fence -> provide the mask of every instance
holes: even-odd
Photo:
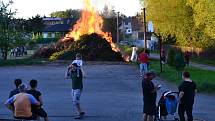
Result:
[[[191,53],[193,57],[199,57],[208,58],[215,59],[215,48],[211,49],[196,48],[194,47],[184,47],[169,45],[164,45],[164,48],[167,49],[171,48],[175,49],[179,49],[183,51],[181,52],[183,52],[187,51]]]

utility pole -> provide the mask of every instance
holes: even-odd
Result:
[[[162,51],[162,39],[160,35],[158,36],[159,46],[160,54],[159,52],[160,56],[160,72],[162,73],[163,72],[162,61],[162,53],[161,55]]]
[[[144,50],[147,50],[147,46],[146,33],[146,15],[145,10],[146,8],[141,9],[143,10],[144,16]]]
[[[119,12],[117,12],[117,43],[119,43]]]

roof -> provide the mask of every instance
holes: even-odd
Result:
[[[43,30],[43,32],[66,32],[70,31],[71,27],[71,25],[67,24],[56,24],[54,25],[46,26]]]
[[[131,17],[127,17],[129,18],[124,18],[123,21],[125,23],[130,23],[132,21]]]
[[[43,21],[59,21],[63,19],[61,18],[49,17],[45,17],[44,19],[43,17]]]
[[[131,21],[132,20],[131,22],[133,23],[131,23],[132,27],[132,31],[139,31],[143,29],[143,24],[140,19],[139,19],[136,17],[132,17]]]

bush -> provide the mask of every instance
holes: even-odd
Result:
[[[132,47],[127,45],[119,45],[119,46],[121,50],[122,51],[126,54],[131,55],[132,53]]]
[[[32,57],[33,58],[46,58],[50,57],[53,53],[57,52],[57,50],[51,47],[46,47],[48,46],[41,48],[40,49],[36,51]]]
[[[75,58],[75,54],[77,53],[70,51],[64,50],[62,51],[53,53],[49,58],[49,60],[53,61],[58,60],[74,60]]]
[[[175,58],[175,54],[176,54],[174,49],[170,48],[168,52],[167,64],[170,66],[174,66],[175,62],[174,64]]]
[[[174,64],[175,67],[177,71],[181,71],[184,70],[184,69],[186,65],[183,54],[181,51],[178,51],[175,57]]]

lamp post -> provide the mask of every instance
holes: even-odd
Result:
[[[144,26],[144,50],[147,50],[147,46],[146,33],[146,15],[145,10],[146,8],[145,7],[141,10],[143,10],[144,18],[143,17],[144,22],[143,20]]]
[[[119,43],[119,12],[117,12],[117,43]]]
[[[160,56],[160,72],[162,73],[163,72],[162,61],[162,53],[161,55],[162,51],[162,39],[160,35],[158,37],[159,44],[159,48],[160,54],[159,52]]]

